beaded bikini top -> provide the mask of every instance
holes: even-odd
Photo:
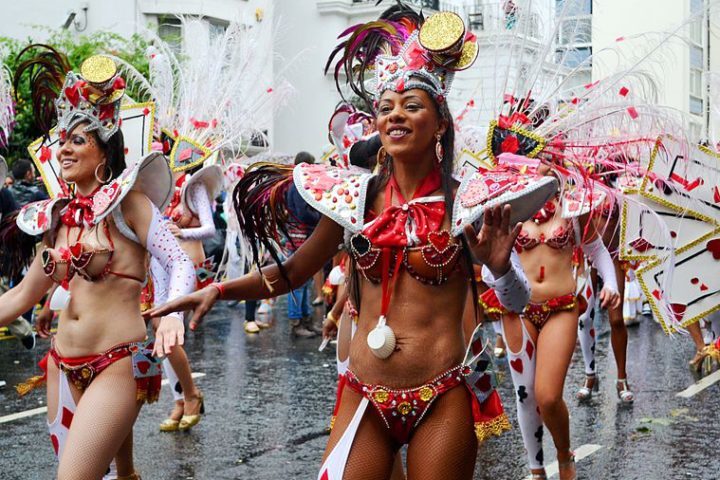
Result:
[[[389,181],[385,190],[385,206],[380,215],[375,215],[371,212],[365,217],[369,220],[361,232],[353,235],[350,239],[350,251],[356,262],[358,268],[365,278],[373,283],[380,283],[384,269],[382,260],[383,252],[389,256],[387,263],[402,265],[411,276],[420,282],[431,285],[438,285],[446,282],[450,275],[458,266],[457,261],[460,248],[460,243],[453,239],[448,230],[441,230],[445,214],[444,198],[440,196],[427,196],[440,188],[440,171],[434,170],[424,180],[409,202],[405,200],[394,178]],[[400,205],[392,205],[393,198],[398,198]]]

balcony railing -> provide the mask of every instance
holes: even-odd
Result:
[[[455,12],[463,18],[470,29],[476,33],[496,34],[505,32],[525,35],[536,39],[540,38],[540,18],[537,13],[529,11],[510,0],[502,2],[488,3],[480,0],[476,0],[473,4],[459,6],[440,2],[440,9]]]

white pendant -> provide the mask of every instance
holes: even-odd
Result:
[[[394,351],[396,343],[395,335],[392,329],[386,325],[386,320],[385,316],[379,316],[378,325],[367,335],[367,343],[372,353],[379,358],[382,359],[388,358]]]
[[[70,300],[70,292],[66,289],[61,286],[58,286],[53,293],[50,302],[49,306],[51,310],[56,311],[60,311],[65,309],[68,307]]]

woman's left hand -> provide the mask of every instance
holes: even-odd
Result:
[[[153,355],[161,358],[171,353],[173,347],[177,345],[183,345],[184,341],[184,324],[182,320],[174,316],[168,316],[162,318],[158,327],[155,333],[155,340],[154,344]]]
[[[510,225],[511,205],[498,205],[492,208],[486,208],[483,217],[483,224],[479,234],[469,225],[465,227],[465,234],[468,240],[471,252],[477,261],[487,266],[496,278],[503,275],[510,269],[510,255],[514,246],[515,240],[520,232],[523,223],[517,223],[514,227]]]
[[[601,302],[601,308],[611,308],[613,309],[619,307],[621,302],[620,296],[618,292],[604,287],[600,293],[599,298]]]
[[[168,224],[168,228],[171,233],[176,237],[179,238],[182,236],[182,232],[180,228],[176,224],[169,222]]]

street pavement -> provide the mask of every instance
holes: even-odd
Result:
[[[206,396],[206,413],[200,424],[187,433],[159,433],[158,425],[171,409],[172,401],[166,386],[159,402],[143,408],[135,427],[136,466],[146,480],[165,479],[315,479],[327,438],[327,429],[335,398],[336,375],[333,346],[318,353],[319,339],[298,340],[291,337],[283,299],[276,304],[274,326],[251,337],[243,332],[243,305],[215,307],[200,330],[189,333],[185,344],[193,370],[201,375],[196,381]],[[695,349],[687,336],[668,338],[652,320],[645,318],[638,327],[631,327],[628,360],[629,380],[637,396],[634,406],[619,405],[614,387],[615,369],[611,351],[607,322],[599,315],[597,358],[601,391],[588,403],[580,406],[573,396],[583,377],[582,358],[578,347],[571,366],[564,396],[570,409],[572,446],[586,456],[578,462],[578,479],[720,479],[720,458],[718,454],[720,391],[718,382],[693,395],[692,389],[683,398],[676,395],[699,380],[686,366]],[[45,404],[44,392],[38,391],[19,399],[11,386],[38,372],[36,365],[49,346],[45,340],[33,351],[27,351],[15,340],[0,341],[0,380],[8,383],[0,389],[0,479],[53,479],[55,463],[43,413],[35,413]],[[489,442],[479,448],[475,479],[524,479],[528,474],[520,433],[515,420],[515,401],[506,361],[498,361],[501,394],[514,430]],[[552,460],[554,456],[550,434],[545,432],[545,459]],[[493,339],[492,328],[488,328],[488,338]]]

